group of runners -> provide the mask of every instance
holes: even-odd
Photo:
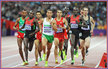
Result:
[[[28,51],[32,51],[33,46],[35,45],[35,60],[36,58],[35,65],[37,66],[39,61],[45,61],[45,65],[47,68],[48,64],[48,59],[50,56],[52,45],[54,41],[54,49],[55,63],[58,64],[58,56],[62,57],[61,58],[61,60],[60,64],[64,64],[62,63],[67,59],[67,55],[70,55],[67,51],[68,51],[68,43],[70,43],[71,47],[70,46],[71,59],[71,64],[73,65],[75,62],[75,56],[78,57],[78,49],[80,49],[82,54],[82,65],[84,65],[85,61],[85,57],[88,53],[88,49],[90,45],[90,39],[92,32],[93,34],[94,25],[95,27],[95,22],[91,16],[89,15],[88,14],[89,9],[87,7],[83,7],[83,8],[79,10],[77,7],[74,7],[71,15],[67,14],[69,13],[69,8],[65,8],[65,9],[64,13],[61,9],[57,10],[56,17],[54,18],[52,18],[53,14],[53,11],[49,9],[46,12],[46,16],[47,17],[43,18],[41,12],[39,11],[38,10],[35,14],[33,11],[29,11],[29,14],[26,10],[22,10],[21,13],[21,17],[19,17],[16,21],[15,26],[14,24],[13,28],[18,31],[17,41],[19,49],[19,53],[21,57],[22,61],[23,59],[23,64],[21,65],[28,65]],[[24,54],[22,48],[22,47],[22,43],[24,43]],[[24,57],[25,54],[25,59]],[[36,15],[36,19],[35,17]],[[18,24],[18,28],[17,26]],[[39,54],[39,58],[38,56]],[[71,42],[68,42],[69,41]]]

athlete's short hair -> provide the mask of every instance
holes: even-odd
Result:
[[[58,9],[57,12],[60,11],[62,12],[62,10]]]
[[[48,9],[47,12],[49,11],[53,11],[50,9]]]
[[[36,14],[39,13],[41,14],[41,11],[37,11]]]
[[[88,7],[83,7],[83,9],[84,11],[84,8],[87,8],[89,11],[89,8]]]

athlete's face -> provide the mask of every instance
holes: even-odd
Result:
[[[47,13],[47,17],[51,18],[53,14],[52,11],[47,11],[46,15]]]
[[[76,16],[78,14],[78,10],[76,9],[74,9],[73,12]]]
[[[26,17],[27,13],[27,11],[22,11],[22,16]]]
[[[88,13],[88,8],[84,8],[83,12],[84,10],[84,15],[87,15]]]
[[[36,16],[38,19],[41,18],[41,13],[39,12],[35,14],[37,15]]]
[[[80,12],[80,13],[82,16],[84,12],[83,11],[82,9]]]
[[[62,11],[61,10],[57,10],[57,16],[61,17],[62,15]]]
[[[32,18],[34,15],[34,13],[29,13],[29,16]]]
[[[65,10],[66,15],[69,11],[69,9],[67,7]]]

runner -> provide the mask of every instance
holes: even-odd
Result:
[[[53,13],[52,10],[47,10],[47,14],[46,12],[47,17],[43,19],[45,20],[42,20],[42,24],[41,27],[43,25],[42,37],[42,41],[43,53],[44,53],[43,56],[43,60],[45,60],[45,66],[48,66],[48,60],[50,53],[50,52],[54,38],[54,32],[55,31],[57,31],[56,23],[52,22],[53,18],[52,17]],[[44,46],[47,46],[47,57],[46,54],[45,49],[46,47]],[[46,60],[45,58],[46,55]],[[41,30],[40,29],[40,31],[41,31]],[[54,31],[53,31],[53,30],[54,30]]]
[[[35,65],[38,65],[38,52],[40,57],[39,61],[42,61],[41,55],[42,47],[42,42],[41,37],[42,35],[40,31],[36,33],[36,37],[37,39],[35,41],[35,55],[36,61]],[[42,19],[43,19],[40,11],[37,11],[36,14],[36,15],[39,25],[40,28],[40,23]]]
[[[21,57],[22,61],[23,59],[23,64],[21,65],[27,65],[26,61],[24,59],[22,48],[22,42],[24,38],[25,29],[19,30],[16,26],[19,24],[20,29],[22,27],[24,23],[26,18],[27,12],[26,10],[22,10],[21,14],[21,18],[20,16],[16,21],[15,26],[14,24],[13,29],[18,30],[17,42],[19,49],[19,53]]]
[[[90,45],[90,41],[91,35],[93,32],[93,30],[95,26],[95,22],[91,16],[89,15],[88,14],[88,9],[89,8],[85,7],[83,9],[83,17],[84,21],[87,26],[87,28],[83,27],[81,27],[82,31],[80,32],[82,32],[82,36],[80,38],[80,43],[82,54],[82,65],[84,65],[85,61],[85,54],[89,53],[88,52],[88,49]]]
[[[54,51],[55,58],[55,62],[58,63],[57,56],[58,58],[57,54],[58,56],[58,48],[59,46],[59,51],[62,61],[61,59],[61,64],[62,64],[64,59],[63,58],[63,54],[62,49],[64,41],[64,30],[67,29],[67,25],[68,23],[66,19],[62,17],[62,11],[61,10],[57,10],[57,17],[53,20],[55,24],[56,22],[57,26],[57,32],[55,32],[54,37],[55,50]],[[65,25],[65,26],[64,27],[64,25]]]
[[[25,48],[24,52],[25,50],[26,61],[28,64],[28,50],[31,51],[32,51],[33,46],[35,38],[35,32],[36,34],[39,30],[39,25],[37,21],[34,17],[34,15],[33,11],[30,11],[29,14],[29,16],[26,20],[24,24],[21,29],[23,29],[25,26],[26,30],[24,38],[24,42]],[[29,43],[29,48],[28,46]],[[37,27],[37,28],[36,29],[36,27]]]
[[[73,14],[70,19],[70,31],[71,29],[70,33],[70,37],[71,49],[71,61],[72,59],[71,64],[74,64],[75,60],[74,59],[74,54],[77,54],[78,56],[78,50],[77,45],[79,38],[79,34],[78,25],[80,21],[79,19],[80,15],[78,15],[78,8],[74,7],[73,10]],[[75,52],[74,50],[75,48]]]

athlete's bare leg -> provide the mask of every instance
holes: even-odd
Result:
[[[70,49],[71,53],[71,60],[72,60],[71,64],[74,64],[74,52],[75,40],[75,35],[74,34],[70,34],[71,37],[70,38],[71,43],[70,41],[71,45],[71,51]]]
[[[58,38],[54,38],[55,49],[54,50],[55,60],[57,64],[58,62],[57,58],[58,56],[58,49],[59,39]]]
[[[26,61],[28,61],[28,45],[29,39],[28,38],[24,38],[24,44],[25,48],[24,49],[25,53]]]
[[[17,38],[17,41],[19,49],[19,53],[23,61],[24,62],[25,62],[22,49],[22,43],[23,39],[21,38]]]

